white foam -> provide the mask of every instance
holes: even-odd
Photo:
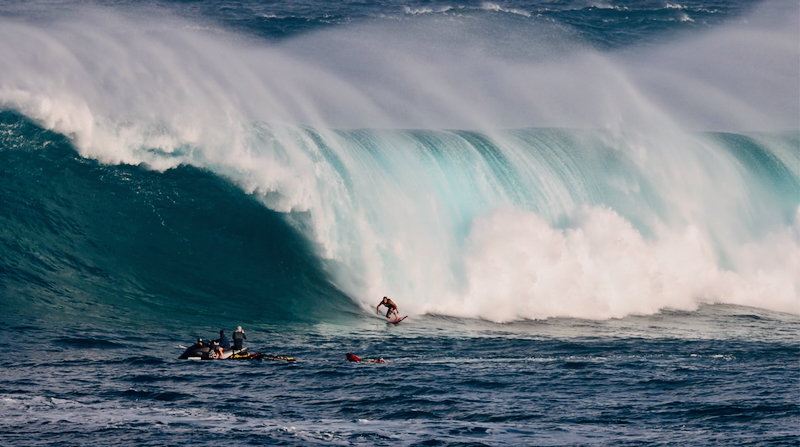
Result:
[[[468,240],[466,268],[469,285],[464,296],[444,296],[423,306],[426,312],[483,318],[498,322],[563,316],[596,319],[621,317],[632,314],[652,314],[663,308],[693,310],[702,302],[732,303],[800,314],[800,245],[787,234],[775,233],[761,242],[745,245],[736,257],[739,268],[736,272],[720,270],[711,240],[692,225],[679,232],[664,229],[654,241],[645,240],[631,225],[610,209],[586,207],[581,210],[581,226],[566,230],[554,229],[533,213],[517,210],[502,210],[489,217],[477,219]]]
[[[499,5],[492,3],[488,2],[482,4],[482,9],[499,12],[503,12],[508,13],[520,15],[526,17],[531,17],[531,14],[525,11],[513,8],[504,8]]]
[[[413,8],[406,6],[404,10],[406,14],[414,15],[425,14],[430,14],[434,12],[432,8]]]

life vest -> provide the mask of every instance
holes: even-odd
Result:
[[[242,349],[244,339],[246,338],[243,332],[236,331],[233,334],[234,349],[238,350]]]

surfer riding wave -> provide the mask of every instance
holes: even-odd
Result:
[[[377,305],[376,309],[376,313],[380,314],[380,306],[382,305],[387,307],[386,318],[389,318],[390,314],[394,314],[395,318],[399,318],[398,309],[396,305],[387,297],[383,297],[382,301]]]

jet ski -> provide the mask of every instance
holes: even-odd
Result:
[[[241,349],[233,349],[223,350],[222,359],[225,360],[279,360],[293,362],[296,360],[292,357],[278,356],[260,353],[250,353],[246,346]],[[206,344],[200,344],[198,343],[186,349],[178,358],[184,360],[214,360],[214,352],[211,345]]]

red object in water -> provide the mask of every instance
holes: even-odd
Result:
[[[347,353],[346,356],[347,360],[351,362],[361,362],[361,359],[358,357],[350,353]]]

